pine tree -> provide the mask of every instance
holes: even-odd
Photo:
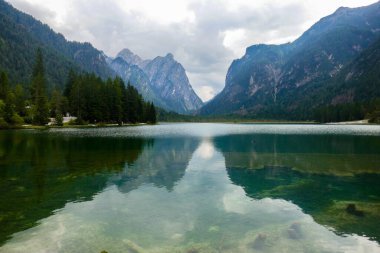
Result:
[[[131,123],[136,123],[138,120],[139,115],[138,112],[139,111],[138,104],[138,93],[136,89],[129,83],[128,84],[126,91],[126,107],[127,121]]]
[[[65,97],[69,98],[71,93],[72,88],[77,77],[77,76],[73,69],[70,69],[66,83],[65,88],[63,94]]]
[[[26,96],[23,87],[19,84],[15,87],[14,91],[15,99],[15,107],[16,113],[23,117],[26,115],[26,104],[25,99],[26,101]]]
[[[46,84],[42,53],[40,49],[37,49],[36,62],[33,71],[32,77],[31,92],[32,98],[34,105],[34,112],[33,123],[40,125],[46,125],[49,121],[49,114],[48,99],[46,93]]]
[[[7,74],[5,72],[1,72],[0,75],[0,99],[4,101],[6,98],[9,91],[9,87]]]
[[[152,125],[153,124],[157,123],[157,118],[156,111],[155,107],[153,103],[150,103],[150,108],[149,121]]]
[[[13,124],[13,117],[15,113],[14,96],[15,95],[11,92],[7,92],[9,93],[6,95],[5,101],[4,116],[4,120],[9,124]]]
[[[123,90],[124,84],[121,78],[117,77],[116,77],[113,82],[114,102],[113,100],[114,105],[113,106],[115,115],[113,120],[117,122],[120,125],[122,125],[123,115]]]
[[[57,126],[63,126],[63,114],[59,111],[57,111],[55,119],[55,122]]]
[[[62,96],[60,92],[56,88],[52,93],[50,104],[51,114],[49,114],[53,117],[55,117],[58,111],[62,112]]]

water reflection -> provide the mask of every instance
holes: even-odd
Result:
[[[122,172],[110,178],[111,182],[117,185],[119,191],[125,193],[138,188],[142,185],[151,183],[158,187],[165,187],[168,191],[172,191],[174,186],[184,175],[190,159],[198,144],[198,140],[194,139],[174,138],[167,138],[163,139],[156,139],[153,146],[144,150],[132,165],[126,165]]]
[[[226,159],[226,168],[243,168],[260,169],[266,166],[282,166],[291,168],[302,172],[346,176],[361,173],[380,173],[380,138],[375,136],[332,135],[282,135],[254,134],[246,135],[231,135],[216,137],[214,141],[216,146],[221,150]]]
[[[242,186],[248,195],[255,198],[263,198],[268,197],[285,199],[298,205],[307,213],[312,215],[317,222],[330,226],[342,233],[354,233],[369,236],[380,241],[380,230],[377,222],[380,218],[380,165],[380,143],[379,138],[362,136],[310,135],[306,136],[298,135],[229,135],[215,138],[215,143],[225,157],[227,171],[233,183]],[[352,203],[365,213],[362,218],[346,212],[346,207]]]
[[[102,138],[101,140],[92,138],[71,138],[51,135],[41,132],[3,131],[0,135],[0,187],[1,191],[0,200],[0,245],[12,234],[34,226],[37,221],[52,214],[54,210],[62,208],[69,201],[90,201],[94,195],[105,188],[109,177],[122,171],[125,165],[130,165],[134,163],[141,153],[144,147],[154,146],[154,141],[150,139],[118,139]]]
[[[379,239],[378,221],[380,195],[378,166],[369,160],[379,158],[379,138],[362,136],[334,136],[262,135],[258,134],[203,136],[135,138],[113,138],[109,135],[96,137],[96,132],[85,138],[69,134],[16,132],[13,137],[0,134],[1,178],[1,189],[8,194],[0,199],[8,216],[1,220],[5,226],[3,238],[14,235],[0,248],[0,252],[99,252],[104,249],[110,252],[326,252],[380,252],[378,243],[360,235],[364,234]],[[364,217],[358,217],[346,212],[346,205],[354,202],[360,211],[364,211]],[[48,148],[38,153],[38,157],[32,155],[37,149]],[[28,154],[20,159],[19,151]],[[21,206],[15,207],[16,202],[21,200]],[[17,221],[16,213],[23,215]],[[341,236],[341,232],[352,235]],[[18,189],[24,187],[21,195]],[[335,233],[324,225],[332,227]],[[43,175],[40,183],[38,175]],[[42,167],[36,170],[33,166]]]

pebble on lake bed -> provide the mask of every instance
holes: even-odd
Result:
[[[172,235],[171,238],[171,239],[176,240],[182,239],[184,236],[185,235],[178,233],[176,233]]]
[[[220,229],[219,226],[210,226],[208,230],[210,232],[219,232]]]

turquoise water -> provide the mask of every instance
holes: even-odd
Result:
[[[380,252],[380,126],[225,124],[162,124],[164,125],[118,128],[68,129],[0,131],[0,252],[100,252],[106,249],[109,253],[118,252],[316,252]],[[348,205],[355,205],[355,212],[346,211]]]

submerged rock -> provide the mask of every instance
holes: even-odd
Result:
[[[186,252],[188,253],[199,253],[199,250],[197,249],[191,249]]]
[[[267,237],[267,235],[262,233],[259,233],[255,239],[254,241],[249,244],[249,247],[253,248],[257,250],[260,250],[264,248],[266,243]]]
[[[128,250],[125,252],[132,253],[141,253],[145,251],[139,246],[135,243],[129,240],[123,240],[125,249]]]
[[[351,204],[353,203],[349,204],[348,204],[346,208],[346,212],[349,214],[354,215],[358,217],[364,217],[364,212],[360,210],[357,209],[355,204]]]
[[[208,230],[210,232],[219,232],[220,230],[219,226],[210,226]]]
[[[302,228],[300,223],[296,222],[294,222],[289,228],[287,231],[289,238],[292,239],[296,240],[301,239],[303,235],[302,234]]]

